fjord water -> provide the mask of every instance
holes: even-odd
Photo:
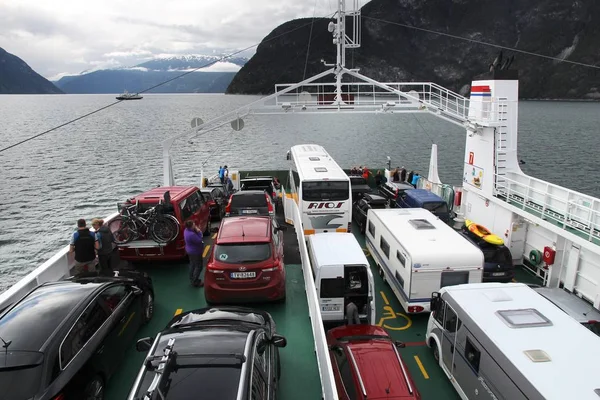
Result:
[[[464,152],[465,130],[427,114],[321,116],[251,116],[245,119],[245,129],[233,133],[228,124],[214,131],[195,134],[190,127],[191,118],[200,117],[206,121],[260,98],[251,96],[190,94],[186,95],[145,95],[142,101],[124,102],[0,154],[0,293],[67,244],[77,218],[103,217],[116,211],[116,203],[162,183],[162,141],[174,135],[183,134],[173,145],[174,172],[178,184],[199,184],[202,165],[207,173],[213,174],[222,163],[232,169],[287,169],[286,152],[293,144],[313,142],[323,145],[343,167],[366,165],[372,168],[384,167],[388,154],[392,160],[392,167],[401,166],[427,173],[431,145],[434,141],[438,146],[440,177],[443,182],[458,185],[461,181]],[[595,157],[600,144],[598,124],[600,103],[578,102],[521,102],[519,118],[519,157],[526,162],[521,168],[527,174],[599,197],[600,190]],[[114,101],[114,95],[0,95],[0,147],[4,147],[85,114]]]

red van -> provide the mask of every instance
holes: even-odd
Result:
[[[404,344],[393,341],[384,329],[375,325],[355,325],[341,326],[327,331],[327,339],[339,400],[370,399],[403,400],[420,400],[421,397],[399,353],[399,348],[403,348]]]
[[[285,272],[283,260],[283,233],[284,227],[280,227],[275,219],[267,216],[254,216],[250,217],[230,217],[222,220],[218,235],[213,245],[205,273],[204,292],[207,304],[254,301],[272,301],[285,299]]]
[[[180,231],[175,240],[165,244],[160,244],[147,238],[141,238],[125,244],[119,245],[119,254],[122,259],[134,261],[167,260],[177,260],[186,257],[183,231],[187,220],[194,220],[198,226],[202,228],[203,232],[208,233],[210,226],[210,213],[209,206],[199,188],[192,186],[170,186],[155,188],[129,199],[128,203],[137,204],[137,212],[143,212],[164,202],[165,198],[169,199],[169,204],[165,204],[163,208],[164,212],[173,215],[179,223]]]

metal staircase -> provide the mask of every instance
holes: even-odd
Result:
[[[499,103],[498,116],[498,126],[495,131],[495,184],[496,192],[506,187],[507,141],[507,136],[508,128],[507,124],[508,118],[508,103],[506,98],[501,98]]]

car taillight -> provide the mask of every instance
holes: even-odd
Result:
[[[411,313],[422,312],[424,309],[424,307],[420,306],[409,306],[408,308],[408,312]]]
[[[216,274],[220,274],[224,273],[224,270],[213,269],[215,268],[215,266],[214,264],[209,262],[207,265],[207,272],[215,273]]]
[[[272,192],[273,196],[274,201],[275,200],[277,196],[277,193],[274,191]]]
[[[267,201],[268,207],[268,211],[270,215],[274,215],[274,210],[273,205],[269,198],[268,199],[268,195],[265,194]]]
[[[65,400],[65,398],[64,393],[63,395],[62,393],[58,395],[53,398],[52,400]]]
[[[348,226],[347,232],[350,233],[351,231],[352,223],[350,222],[349,221]]]
[[[280,260],[275,260],[273,264],[269,268],[265,268],[264,267],[263,272],[270,272],[275,271],[282,268],[282,264],[281,264]]]

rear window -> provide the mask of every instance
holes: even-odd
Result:
[[[316,182],[302,182],[302,199],[305,201],[340,201],[349,199],[349,182],[345,181],[320,181]]]
[[[351,184],[354,185],[366,185],[367,183],[365,179],[361,177],[350,177]]]
[[[39,365],[27,367],[17,367],[20,369],[3,369],[4,363],[4,359],[0,367],[0,387],[4,394],[9,394],[11,399],[27,399],[32,398],[37,393],[41,386],[41,381],[43,366]],[[4,348],[0,350],[4,353]]]
[[[384,209],[386,208],[386,204],[384,203],[370,203],[370,208],[373,209]]]
[[[444,202],[440,203],[436,202],[432,202],[430,203],[424,203],[422,207],[423,208],[432,212],[433,213],[446,213],[448,212],[448,208],[446,203]]]
[[[242,181],[241,184],[244,190],[254,190],[259,189],[270,190],[272,189],[271,185],[271,181],[267,180],[259,180],[257,181],[253,180],[251,181]]]
[[[320,285],[320,298],[339,298],[344,297],[345,283],[343,278],[336,278],[332,279],[322,279]]]
[[[233,264],[240,263],[260,262],[269,259],[271,256],[271,248],[270,243],[245,243],[241,244],[223,244],[215,246],[215,259],[221,262]]]
[[[503,246],[501,247],[497,247],[483,248],[482,250],[484,255],[484,259],[486,263],[494,263],[502,265],[512,265],[512,256],[509,249]]]
[[[251,193],[253,194],[235,195],[233,196],[231,202],[231,207],[236,208],[253,207],[251,208],[260,207],[267,207],[267,200],[264,193]]]

